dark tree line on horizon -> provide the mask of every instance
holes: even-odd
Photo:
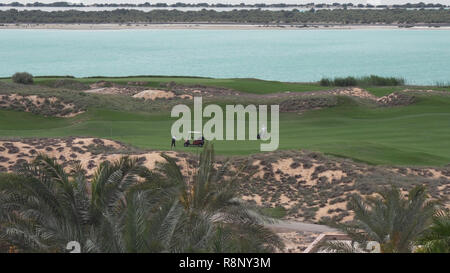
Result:
[[[28,10],[20,11],[13,9],[5,11],[0,11],[0,23],[4,24],[35,23],[85,23],[89,24],[112,23],[120,24],[137,23],[215,23],[270,24],[312,24],[316,23],[339,24],[450,24],[450,10],[415,10],[395,9],[373,10],[347,10],[343,9],[329,10],[314,10],[303,12],[296,10],[289,11],[247,10],[218,11],[205,9],[198,11],[162,10],[154,10],[146,12],[138,10],[120,9],[109,11],[82,11],[76,10],[47,12],[38,10]]]
[[[399,8],[440,8],[447,7],[446,5],[438,3],[424,3],[424,2],[400,4],[390,5],[354,4],[350,2],[348,3],[340,3],[336,2],[331,4],[321,3],[289,4],[280,2],[271,4],[261,3],[250,4],[250,3],[231,4],[227,3],[187,3],[179,2],[171,4],[160,2],[155,3],[145,2],[137,4],[129,3],[97,3],[91,4],[73,3],[62,1],[58,1],[50,3],[44,3],[38,2],[28,3],[24,4],[16,1],[15,2],[5,3],[0,3],[0,6],[23,7],[214,7],[218,8],[223,7],[247,7],[258,8],[271,7],[275,8],[292,7],[304,7],[327,8],[335,8],[339,7],[344,8],[348,7],[361,8],[384,8],[388,7]]]

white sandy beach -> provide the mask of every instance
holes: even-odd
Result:
[[[239,24],[223,24],[201,23],[174,23],[170,24],[1,24],[0,29],[50,29],[73,30],[114,30],[137,29],[192,29],[215,30],[253,30],[257,29],[270,30],[278,29],[282,30],[309,29],[400,29],[433,30],[450,30],[450,26],[431,27],[427,26],[417,26],[405,28],[397,25],[341,25],[321,24],[313,25],[309,24],[305,26],[303,25],[284,25],[280,24],[276,25]]]

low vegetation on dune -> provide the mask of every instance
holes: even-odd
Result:
[[[77,110],[77,112],[89,109],[106,109],[119,111],[140,112],[156,112],[161,110],[168,111],[170,110],[172,105],[169,103],[156,102],[152,104],[146,103],[144,101],[133,99],[135,98],[113,95],[106,96],[99,94],[89,94],[81,90],[69,88],[65,85],[64,87],[51,87],[60,80],[52,81],[52,86],[40,85],[37,80],[35,85],[20,85],[0,80],[0,95],[9,95],[14,94],[25,97],[33,96],[37,96],[44,99],[53,97],[57,98],[59,102],[66,104],[73,104]],[[42,115],[54,116],[50,113],[41,112],[35,112]],[[12,107],[13,110],[21,110],[23,109]]]
[[[66,103],[54,96],[50,97],[43,97],[35,95],[24,96],[13,93],[8,95],[1,95],[0,108],[6,109],[10,109],[18,111],[30,112],[35,114],[39,114],[45,116],[67,117],[74,116],[83,112],[83,109],[72,103]]]
[[[73,79],[67,79],[63,78],[61,79],[57,79],[53,81],[48,82],[47,84],[49,87],[56,88],[60,88],[73,90],[77,90],[81,91],[89,89],[89,85]]]
[[[382,188],[393,185],[405,191],[410,190],[415,186],[426,185],[430,196],[436,200],[441,200],[448,205],[447,197],[450,192],[450,173],[448,168],[427,168],[405,167],[397,168],[386,166],[371,166],[366,164],[353,162],[347,159],[335,158],[312,152],[281,151],[273,154],[259,154],[244,158],[251,163],[246,171],[254,174],[250,179],[242,184],[241,190],[246,200],[267,208],[272,208],[269,213],[282,213],[275,208],[284,207],[287,219],[327,223],[331,221],[337,222],[348,221],[353,217],[347,205],[355,192],[363,196],[371,196]],[[235,161],[239,162],[243,158],[236,157]]]

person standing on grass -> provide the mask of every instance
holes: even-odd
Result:
[[[265,138],[266,131],[266,127],[264,126],[262,126],[261,131],[257,134],[257,138],[258,140],[262,138]]]
[[[171,149],[175,147],[176,147],[176,137],[174,136],[172,136],[171,145]]]

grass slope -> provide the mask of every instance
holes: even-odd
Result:
[[[284,82],[245,78],[232,78],[228,79],[197,77],[169,76],[141,76],[119,77],[100,77],[79,78],[56,76],[47,76],[43,77],[34,77],[34,83],[42,85],[50,85],[58,80],[66,79],[75,80],[85,84],[89,84],[101,81],[107,81],[119,84],[126,84],[129,82],[147,82],[146,86],[150,87],[157,88],[164,84],[171,82],[186,85],[199,85],[219,87],[233,89],[238,91],[256,94],[266,94],[284,92],[298,92],[317,91],[334,89],[340,87],[326,86],[322,86],[317,83],[302,83]],[[376,96],[381,97],[396,91],[400,91],[407,88],[420,90],[431,89],[441,91],[450,91],[450,86],[444,86],[361,86]],[[0,82],[11,82],[11,78],[0,78]]]
[[[280,114],[280,149],[306,149],[313,150],[375,164],[412,165],[444,165],[450,163],[450,142],[447,138],[450,134],[450,96],[423,96],[414,104],[409,106],[376,108],[358,104],[347,98],[341,98],[337,107],[311,111],[302,114],[284,113]],[[169,112],[151,113],[136,113],[92,108],[82,115],[69,119],[44,117],[28,113],[0,110],[0,137],[53,137],[76,136],[93,136],[114,139],[142,148],[165,150],[170,149],[170,128],[175,119],[171,119]],[[216,153],[228,155],[245,155],[259,152],[259,141],[215,141]],[[183,148],[180,140],[176,149],[182,151],[196,151],[196,148]]]
[[[50,76],[48,77],[34,77],[35,84],[49,85],[57,80],[66,79],[76,80],[82,83],[90,84],[100,81],[107,81],[119,84],[126,84],[129,82],[147,82],[146,86],[150,87],[157,88],[164,84],[171,82],[186,85],[199,85],[219,87],[233,89],[238,91],[256,94],[264,94],[284,92],[300,92],[328,90],[340,87],[322,86],[317,83],[298,83],[288,82],[270,81],[257,79],[241,78],[235,78],[225,79],[197,77],[169,76],[142,76],[120,77],[100,77],[78,78],[54,77]],[[396,91],[400,91],[407,88],[420,90],[431,89],[441,91],[450,91],[450,86],[361,86],[376,96],[381,97]],[[11,78],[2,78],[0,81],[11,82]]]
[[[192,85],[201,85],[228,88],[243,92],[259,94],[263,94],[289,91],[294,92],[299,92],[325,90],[333,89],[330,87],[323,87],[316,83],[291,83],[275,81],[268,81],[256,79],[235,78],[229,79],[201,78],[203,77],[176,77],[154,76],[138,76],[134,77],[114,77],[110,78],[106,77],[76,78],[66,78],[89,84],[104,80],[120,84],[126,84],[129,82],[147,82],[146,86],[158,88],[162,84],[172,82],[176,82],[177,84]],[[48,85],[57,80],[65,79],[63,77],[35,77],[34,80],[36,84]],[[0,80],[10,82],[9,78],[0,79]]]

